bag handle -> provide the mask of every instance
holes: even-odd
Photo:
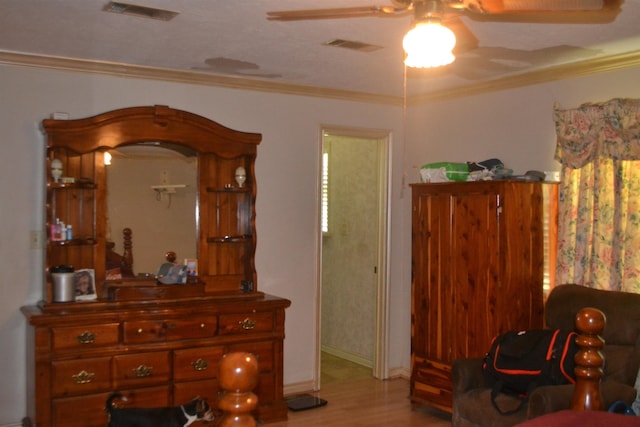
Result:
[[[511,415],[519,412],[528,401],[531,389],[536,388],[534,384],[530,385],[524,397],[516,408],[509,410],[502,410],[498,405],[496,401],[498,394],[502,391],[503,387],[503,383],[501,381],[497,381],[492,388],[491,393],[491,402],[494,408],[502,415]]]

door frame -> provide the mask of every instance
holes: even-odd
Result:
[[[318,152],[319,165],[317,208],[319,218],[322,204],[321,199],[321,186],[322,156],[324,144],[324,136],[328,134],[340,136],[379,140],[378,148],[378,227],[376,291],[374,344],[373,359],[373,377],[386,380],[389,376],[388,358],[389,326],[389,256],[388,252],[390,235],[390,208],[389,204],[390,196],[390,183],[391,131],[387,130],[358,128],[329,125],[320,125]],[[317,224],[318,260],[317,259],[318,270],[316,285],[316,345],[314,389],[320,390],[321,356],[322,273],[322,232],[319,219]]]

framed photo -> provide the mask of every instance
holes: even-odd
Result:
[[[92,269],[81,269],[74,272],[75,301],[85,301],[96,300],[97,296],[95,284],[95,271]]]
[[[198,275],[197,266],[198,262],[197,259],[187,258],[184,261],[184,265],[186,265],[187,269],[187,276],[196,276]]]

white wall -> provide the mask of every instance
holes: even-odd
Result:
[[[25,322],[19,311],[20,306],[37,302],[42,296],[43,252],[29,249],[29,231],[43,229],[43,185],[44,143],[38,124],[53,112],[68,112],[72,118],[85,117],[117,108],[140,105],[163,104],[207,117],[231,128],[263,134],[256,167],[258,184],[257,215],[258,245],[256,259],[260,290],[291,299],[292,305],[287,311],[285,350],[285,384],[309,382],[314,376],[316,301],[315,287],[318,275],[317,254],[317,180],[319,173],[319,128],[321,124],[392,130],[392,152],[390,274],[390,369],[409,369],[410,346],[410,192],[401,185],[404,165],[407,183],[417,181],[417,172],[410,167],[434,160],[464,161],[497,157],[520,173],[528,169],[558,169],[553,159],[554,133],[551,117],[553,103],[557,102],[566,109],[588,101],[604,101],[614,97],[640,97],[640,87],[637,83],[638,69],[581,78],[411,108],[407,121],[409,145],[403,150],[402,110],[393,107],[179,84],[0,65],[0,141],[4,164],[0,171],[0,239],[0,269],[5,272],[0,283],[0,425],[18,422],[26,413],[25,392]]]
[[[285,384],[310,383],[314,373],[315,341],[317,261],[317,195],[320,151],[319,130],[321,125],[349,126],[391,130],[394,137],[393,147],[397,173],[392,187],[400,187],[401,110],[393,107],[207,87],[200,86],[0,65],[0,138],[5,165],[0,170],[2,206],[0,210],[0,228],[1,244],[0,269],[5,271],[0,287],[0,425],[18,422],[26,413],[25,321],[19,310],[22,305],[35,303],[42,297],[43,251],[29,249],[29,230],[42,230],[44,198],[43,192],[44,142],[39,123],[53,112],[68,112],[71,118],[80,118],[123,107],[162,104],[204,116],[233,129],[262,133],[263,139],[258,148],[256,171],[258,184],[256,205],[258,242],[256,261],[259,290],[291,299],[293,305],[286,311]],[[407,330],[391,337],[394,353],[406,352],[409,347],[409,335]],[[407,357],[394,356],[393,366],[400,366]],[[407,312],[407,301],[397,301],[401,313]],[[396,252],[403,245],[395,240],[391,244],[392,253]],[[400,206],[396,196],[392,196],[392,206]],[[402,277],[395,277],[393,282],[407,281]]]
[[[407,117],[406,142],[402,156],[407,183],[419,182],[418,168],[423,164],[438,161],[463,162],[499,158],[518,175],[533,169],[545,171],[560,170],[560,164],[554,160],[555,140],[555,130],[553,116],[554,102],[562,109],[575,108],[586,102],[603,102],[613,98],[640,98],[640,67],[630,69],[553,82],[481,95],[439,102],[411,108]],[[411,236],[411,204],[410,191],[406,190],[402,200],[404,220],[398,221],[404,228],[394,230],[393,235]],[[400,264],[392,265],[393,275],[398,273],[394,270],[410,271],[411,238],[402,239],[403,254],[393,254]],[[408,330],[410,326],[410,312],[403,312],[394,307],[396,315],[392,319],[392,331]],[[403,301],[410,298],[410,282],[394,283],[402,289],[395,289],[395,299]],[[404,351],[400,362],[401,366],[409,366],[409,351]]]

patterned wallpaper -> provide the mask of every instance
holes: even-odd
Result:
[[[329,235],[323,238],[322,265],[322,346],[369,361],[373,361],[375,320],[377,247],[378,145],[376,140],[340,136],[329,136],[324,139],[329,152]]]

